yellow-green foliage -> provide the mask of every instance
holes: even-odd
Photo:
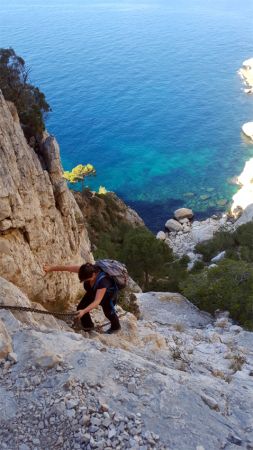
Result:
[[[67,180],[68,182],[73,183],[84,182],[85,177],[89,176],[96,175],[96,171],[93,165],[89,164],[85,165],[79,164],[70,171],[64,171],[63,176],[63,178]]]
[[[100,185],[98,192],[99,195],[103,195],[107,194],[107,191],[105,187],[101,186]]]

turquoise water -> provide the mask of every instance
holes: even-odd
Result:
[[[229,201],[236,189],[228,184],[227,179],[241,172],[245,162],[253,153],[253,148],[241,136],[241,124],[253,119],[253,98],[243,93],[241,81],[236,72],[243,60],[253,56],[253,0],[148,0],[144,1],[118,0],[104,1],[100,0],[8,0],[0,0],[0,47],[13,47],[27,62],[31,69],[31,79],[45,93],[53,111],[47,118],[47,128],[59,140],[64,168],[69,169],[79,163],[91,163],[97,168],[97,177],[87,182],[93,189],[102,185],[120,195],[141,214],[148,226],[155,231],[162,228],[165,221],[176,207],[191,206],[199,218],[223,208],[216,205],[218,200],[225,199]]]

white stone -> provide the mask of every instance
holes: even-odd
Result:
[[[215,263],[220,262],[221,260],[225,258],[226,252],[227,251],[223,251],[221,252],[210,260],[212,261],[210,262]]]
[[[166,222],[165,227],[170,231],[174,231],[178,232],[183,230],[183,226],[177,221],[173,219],[170,219]]]
[[[165,240],[166,239],[166,235],[165,232],[161,231],[159,231],[156,236],[157,239],[161,240]]]
[[[8,355],[8,359],[13,363],[15,364],[18,361],[17,354],[13,352],[10,352]]]

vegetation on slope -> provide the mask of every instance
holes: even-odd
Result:
[[[180,289],[183,294],[200,308],[208,311],[212,313],[217,309],[226,310],[230,312],[232,318],[248,329],[253,330],[253,221],[239,227],[235,232],[231,233],[227,232],[217,233],[212,240],[197,245],[196,251],[202,254],[205,262],[210,264],[210,260],[221,251],[226,251],[226,256],[224,260],[218,263],[216,267],[211,268],[201,265],[193,270],[180,284]]]
[[[36,146],[40,141],[45,128],[44,119],[45,114],[50,111],[50,106],[46,101],[45,96],[39,89],[30,83],[29,78],[30,71],[25,62],[20,56],[16,55],[15,51],[11,48],[8,49],[0,48],[0,88],[6,100],[14,103],[15,104],[24,133],[30,145]]]

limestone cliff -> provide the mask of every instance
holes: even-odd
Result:
[[[59,153],[59,147],[54,137],[45,133],[39,153],[37,153],[28,145],[21,128],[15,107],[6,102],[0,91],[0,241],[0,275],[17,285],[28,295],[31,300],[46,303],[55,301],[64,303],[75,298],[79,289],[79,283],[75,274],[60,273],[45,275],[42,267],[44,263],[80,263],[84,260],[92,260],[89,240],[80,210],[65,182],[62,178],[62,170]]]

